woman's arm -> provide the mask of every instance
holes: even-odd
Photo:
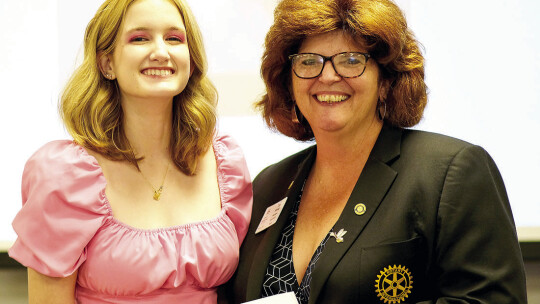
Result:
[[[437,243],[435,251],[435,271],[439,273],[437,281],[440,296],[436,303],[456,303],[461,301],[465,303],[494,303],[503,304],[526,303],[525,273],[520,249],[510,206],[502,178],[495,164],[487,152],[475,145],[461,150],[453,159],[448,169],[441,196],[439,211]]]
[[[42,274],[28,267],[28,288],[29,304],[40,303],[38,304],[76,303],[75,296],[75,287],[78,271],[76,271],[68,277],[56,278],[58,277],[50,277]]]

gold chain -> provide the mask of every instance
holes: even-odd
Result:
[[[142,172],[140,169],[139,171],[141,175],[154,191],[153,198],[155,201],[159,201],[161,195],[163,190],[165,180],[169,170],[170,162],[168,162],[165,174],[164,175],[161,184],[157,190],[152,184],[146,177]]]

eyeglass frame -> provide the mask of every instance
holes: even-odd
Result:
[[[287,57],[291,62],[291,68],[297,77],[303,79],[313,79],[319,77],[322,73],[324,69],[326,62],[330,61],[334,70],[336,74],[343,78],[357,78],[363,75],[366,69],[368,61],[371,57],[370,53],[356,52],[342,52],[329,56],[325,56],[320,54],[314,53],[302,53],[292,54]],[[364,68],[360,74],[356,76],[347,77],[340,74],[335,67],[333,59],[337,56],[344,54],[359,54],[364,56],[366,60],[364,66]],[[294,68],[294,58],[300,55],[316,55],[322,57],[323,61],[321,70],[316,76],[310,77],[302,77],[298,75]]]

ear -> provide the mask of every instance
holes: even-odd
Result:
[[[297,102],[295,100],[295,99],[293,87],[292,82],[293,84],[292,77],[294,77],[294,71],[293,73],[291,68],[291,71],[289,75],[288,83],[287,87],[289,95],[289,100],[294,102],[293,103]]]
[[[116,78],[112,65],[112,55],[106,54],[100,51],[97,55],[97,62],[100,70],[104,77],[108,79],[113,80]]]
[[[384,101],[388,98],[387,97],[390,87],[390,83],[391,83],[389,79],[384,79],[380,81],[379,86],[379,100]]]
[[[193,61],[194,60],[190,59],[190,77],[191,77],[194,71],[195,66]]]

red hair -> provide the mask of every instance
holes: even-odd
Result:
[[[382,81],[386,81],[390,84],[386,101],[387,105],[386,122],[397,127],[412,127],[420,121],[427,101],[427,87],[424,81],[424,60],[413,34],[408,28],[404,15],[397,5],[388,0],[283,0],[277,6],[274,13],[274,22],[266,36],[264,54],[262,60],[261,73],[266,86],[266,93],[256,105],[261,111],[268,125],[286,135],[299,140],[312,140],[313,134],[308,126],[303,126],[292,122],[293,100],[290,92],[291,80],[290,64],[288,56],[297,52],[306,37],[341,30],[347,33],[358,43],[365,47],[380,68]]]

